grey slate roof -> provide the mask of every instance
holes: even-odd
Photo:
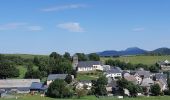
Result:
[[[170,62],[167,60],[160,62],[157,63],[160,65],[170,65]]]
[[[154,81],[153,80],[148,78],[144,78],[142,82],[141,86],[148,87],[149,87],[154,84]]]
[[[136,73],[140,76],[144,76],[144,78],[149,78],[151,74],[150,73],[149,71],[137,71]]]
[[[107,74],[114,73],[122,73],[122,71],[119,67],[115,67],[113,68],[109,69],[111,70],[106,71]]]
[[[40,82],[40,79],[6,79],[4,80],[0,80],[0,89],[2,89],[6,88],[4,89],[9,88],[25,88],[29,87],[29,89],[33,81],[34,82]]]
[[[68,74],[50,74],[47,79],[47,81],[59,79],[65,79]]]
[[[159,79],[157,80],[162,79],[168,80],[167,79],[167,74],[157,73],[155,75],[156,79]]]
[[[93,67],[93,65],[103,65],[101,61],[81,61],[79,62],[78,63],[78,67]]]
[[[39,83],[36,82],[32,83],[30,89],[43,89],[43,83]]]

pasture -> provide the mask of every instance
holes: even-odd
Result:
[[[129,62],[133,64],[139,64],[140,63],[150,65],[154,64],[159,61],[169,60],[170,62],[170,55],[160,56],[147,56],[141,55],[139,56],[129,56],[115,57],[117,58],[111,57],[109,58],[101,57],[101,61],[103,61],[103,62],[108,59],[118,60],[126,62]]]

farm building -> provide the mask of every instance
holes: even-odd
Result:
[[[20,94],[25,93],[29,93],[30,91],[31,84],[35,82],[40,83],[40,79],[6,79],[4,80],[0,80],[0,88],[1,90],[5,90],[7,92],[22,93]]]

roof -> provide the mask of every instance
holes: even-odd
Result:
[[[30,87],[33,82],[40,82],[40,79],[6,79],[4,80],[0,80],[0,87],[1,89],[6,88],[19,88]]]
[[[161,65],[167,65],[168,64],[169,66],[170,62],[167,60],[164,61],[159,63]]]
[[[47,79],[47,81],[59,79],[65,79],[68,74],[50,74]]]
[[[39,83],[36,82],[32,83],[30,89],[43,89],[43,83]]]
[[[93,65],[103,65],[101,61],[81,61],[79,62],[78,63],[78,67],[93,67]]]
[[[122,70],[118,67],[114,67],[109,70],[105,72],[108,74],[113,73],[122,73]]]
[[[157,73],[155,75],[156,79],[163,79],[167,80],[167,74]]]
[[[18,87],[17,90],[22,91],[30,91],[30,87]]]
[[[140,76],[144,76],[144,78],[149,78],[150,76],[150,72],[148,71],[137,71],[136,73]]]
[[[136,82],[138,80],[132,75],[128,75],[130,76],[124,76],[125,79],[132,82]]]
[[[154,81],[152,79],[148,78],[144,78],[142,82],[141,86],[144,86],[148,87],[154,84]]]

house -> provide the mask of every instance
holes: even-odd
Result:
[[[29,93],[30,92],[30,88],[32,83],[35,82],[39,83],[40,81],[40,79],[6,79],[4,80],[0,80],[0,90],[4,90],[8,92],[12,92],[24,94],[22,93]]]
[[[79,63],[78,61],[77,70],[79,72],[85,72],[92,71],[99,70],[103,71],[103,65],[101,61],[80,61]]]
[[[85,89],[90,90],[92,86],[92,82],[90,81],[85,80],[81,80],[81,82],[80,80],[76,86],[77,89],[82,89],[87,88]]]
[[[161,89],[161,91],[167,90],[168,89],[167,82],[162,79],[160,79],[154,82],[159,85]]]
[[[148,78],[144,78],[141,84],[141,86],[145,87],[149,87],[154,84],[154,81],[152,79]]]
[[[111,66],[109,65],[103,65],[103,71],[107,71],[110,70]]]
[[[141,84],[142,80],[142,76],[141,78],[138,74],[134,75],[135,79],[136,78],[138,84]]]
[[[162,91],[166,90],[167,88],[168,90],[167,78],[167,74],[160,73],[156,73],[155,76],[155,82],[159,84],[161,88]]]
[[[155,76],[155,78],[156,80],[163,79],[167,81],[167,76],[168,78],[167,74],[160,73],[156,73]]]
[[[64,80],[68,74],[50,74],[49,76],[48,74],[47,82],[47,86],[49,86],[54,80],[59,79],[63,79]]]
[[[119,87],[118,88],[117,82],[110,77],[108,79],[108,85],[107,83],[106,89],[109,95],[110,94],[114,94],[118,91]]]
[[[114,67],[104,73],[108,79],[108,77],[110,77],[114,79],[121,78],[122,78],[122,70],[118,67]]]
[[[124,78],[128,81],[132,82],[132,83],[137,85],[138,84],[138,80],[134,77],[136,76],[130,75],[128,76],[124,76]]]
[[[141,70],[137,70],[139,71],[136,71],[135,76],[140,76],[142,79],[147,78],[151,78],[151,74],[150,71]]]
[[[161,70],[165,71],[169,71],[170,69],[170,62],[168,60],[164,60],[166,61],[160,62],[158,63],[161,68]]]

